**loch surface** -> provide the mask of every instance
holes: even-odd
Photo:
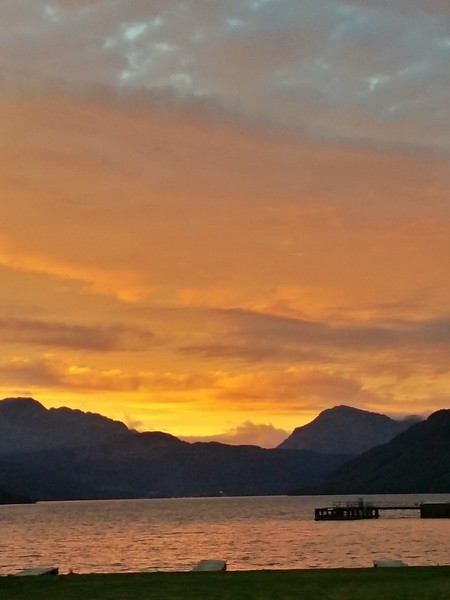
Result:
[[[380,519],[345,522],[314,522],[314,507],[331,505],[337,501],[358,500],[355,496],[327,497],[241,497],[45,502],[29,505],[0,506],[0,575],[14,573],[21,569],[43,566],[59,566],[61,572],[128,572],[152,570],[173,571],[190,570],[200,559],[225,559],[230,570],[369,567],[378,559],[400,559],[410,565],[450,565],[450,519],[420,519],[418,511],[382,511]],[[449,495],[364,496],[364,500],[380,504],[418,504],[423,501],[450,501]]]

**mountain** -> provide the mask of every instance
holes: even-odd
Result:
[[[55,408],[47,409],[37,401],[31,398],[7,398],[0,401],[0,455],[17,452],[37,451],[61,447],[77,447],[118,436],[126,436],[132,433],[124,424],[97,414],[64,408]]]
[[[316,488],[312,493],[325,494],[371,494],[394,493],[450,493],[450,409],[438,411],[429,416],[427,420],[415,424],[388,443],[372,449],[344,465],[338,470],[322,485]]]
[[[371,448],[387,442],[416,422],[418,418],[412,418],[401,421],[394,420],[385,415],[358,409],[343,405],[333,407],[322,412],[309,424],[296,428],[290,436],[277,447],[283,449],[306,449],[325,454],[345,454],[355,456],[360,454]]]
[[[0,402],[0,486],[16,494],[28,495],[37,500],[172,496],[251,495],[285,494],[299,486],[317,485],[349,457],[343,456],[329,456],[305,450],[269,450],[253,446],[233,446],[211,442],[190,444],[166,433],[156,432],[139,433],[128,429],[124,424],[99,415],[66,408],[48,409],[32,398],[7,398]]]
[[[256,446],[233,446],[211,442],[189,444],[165,433],[150,432],[118,437],[98,444],[83,447],[55,449],[31,453],[20,453],[0,456],[0,484],[18,493],[27,494],[37,500],[107,498],[128,498],[186,496],[248,495],[263,495],[286,494],[296,487],[318,485],[333,471],[344,463],[347,457],[322,455],[310,451],[263,449]]]

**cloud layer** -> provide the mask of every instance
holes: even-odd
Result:
[[[378,2],[343,2],[332,0],[303,0],[239,1],[200,3],[193,0],[157,2],[55,2],[49,3],[6,0],[0,9],[0,19],[5,25],[2,37],[2,55],[11,58],[3,67],[6,72],[22,73],[23,77],[65,82],[76,85],[97,84],[145,89],[172,89],[182,95],[216,98],[227,104],[239,105],[244,111],[313,130],[319,134],[364,137],[448,146],[448,140],[442,128],[449,120],[448,104],[449,10],[445,2]]]
[[[450,377],[447,364],[450,330],[448,263],[450,259],[450,153],[449,4],[443,1],[235,0],[225,2],[113,0],[53,1],[4,0],[0,5],[0,167],[2,199],[0,210],[0,371],[4,396],[25,391],[48,405],[67,404],[142,423],[142,428],[156,428],[198,438],[226,431],[220,439],[255,440],[260,433],[272,438],[303,423],[323,409],[340,402],[392,414],[427,413],[448,403]]]

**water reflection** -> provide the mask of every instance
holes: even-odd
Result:
[[[58,565],[61,572],[119,572],[149,570],[190,570],[195,563],[204,558],[218,558],[226,560],[230,570],[283,568],[352,567],[372,566],[374,559],[400,558],[411,565],[450,564],[450,520],[421,520],[416,513],[387,511],[377,520],[345,522],[317,522],[313,520],[315,506],[325,506],[338,498],[298,497],[262,497],[257,498],[213,498],[39,503],[35,505],[13,506],[0,506],[0,574],[8,574],[23,568],[46,565]],[[408,503],[432,500],[450,501],[450,496],[405,496]],[[366,496],[374,503],[403,499],[397,496]]]

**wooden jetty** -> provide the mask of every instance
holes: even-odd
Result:
[[[350,520],[373,519],[379,518],[379,508],[369,503],[360,500],[356,502],[334,503],[332,507],[316,508],[315,511],[315,521],[327,521],[334,520],[345,521]]]
[[[351,501],[334,503],[331,507],[315,508],[315,521],[340,521],[368,519],[378,519],[382,510],[420,510],[422,514],[422,505],[416,504],[411,505],[399,504],[391,504],[375,505],[372,503],[366,502],[361,498],[356,501]]]
[[[426,502],[419,504],[398,504],[396,503],[375,505],[365,501],[362,497],[355,501],[351,501],[334,503],[331,507],[315,508],[315,521],[341,521],[367,519],[378,519],[380,511],[385,510],[399,510],[403,511],[410,510],[415,510],[420,511],[420,518],[450,518],[450,502]]]

